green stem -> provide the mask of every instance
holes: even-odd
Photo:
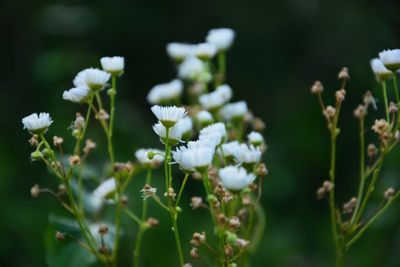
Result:
[[[121,225],[121,212],[122,208],[121,197],[122,192],[120,190],[121,186],[119,181],[117,179],[116,182],[116,192],[115,200],[116,204],[115,219],[115,230],[116,228],[115,236],[113,252],[112,259],[114,263],[117,261],[119,246],[120,235]]]
[[[365,209],[370,196],[374,190],[375,189],[375,185],[380,173],[381,168],[386,154],[386,151],[382,151],[381,154],[378,165],[375,170],[374,170],[372,179],[371,180],[367,190],[365,194],[365,196],[362,202],[358,213],[355,218],[354,222],[357,223],[362,215]]]
[[[124,209],[124,212],[132,219],[139,224],[139,227],[142,223],[142,221],[138,218],[139,217],[127,209]]]
[[[400,195],[400,191],[398,192],[397,192],[395,196],[390,199],[371,219],[364,225],[362,229],[360,229],[356,235],[346,244],[346,249],[349,249],[356,241],[360,239],[367,229],[384,213]]]
[[[382,85],[383,95],[385,107],[386,117],[387,123],[391,123],[390,122],[389,114],[388,105],[387,90],[386,81],[382,81]]]
[[[358,193],[357,198],[356,206],[353,213],[350,223],[350,229],[352,229],[352,226],[354,222],[360,206],[362,200],[365,184],[365,149],[364,124],[364,119],[363,117],[359,119],[360,127],[360,181]]]
[[[168,198],[168,210],[170,214],[172,225],[172,229],[174,233],[175,240],[179,258],[180,266],[184,266],[184,260],[182,248],[179,233],[177,222],[177,217],[175,205],[174,206],[173,200],[169,195]],[[169,144],[169,140],[170,128],[166,127],[165,150],[164,169],[165,173],[166,185],[166,192],[168,192],[168,188],[172,187],[172,172],[170,164],[171,155],[171,148]]]
[[[175,207],[176,209],[179,205],[181,198],[182,195],[187,181],[189,176],[189,173],[186,173],[184,178],[179,192],[178,195],[175,205]]]
[[[148,202],[149,201],[144,200],[143,203],[141,219],[141,223],[139,226],[139,230],[136,238],[135,247],[133,255],[134,259],[134,266],[138,267],[139,265],[139,258],[141,249],[142,237],[146,228],[145,224],[144,224],[147,218]],[[146,183],[147,184],[151,184],[152,174],[152,170],[150,167],[147,172]]]
[[[225,79],[226,67],[226,56],[225,51],[220,51],[218,54],[218,76],[216,82],[216,86],[222,85]]]
[[[110,121],[108,131],[108,148],[110,156],[111,164],[113,167],[114,163],[114,154],[112,141],[114,125],[115,115],[115,96],[117,91],[116,84],[116,78],[114,75],[112,78],[112,87],[109,92],[111,105],[110,112]]]

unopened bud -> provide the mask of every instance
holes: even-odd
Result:
[[[394,102],[390,102],[388,109],[389,113],[396,113],[398,112],[398,108]]]
[[[83,148],[83,152],[86,154],[90,153],[93,149],[95,149],[97,145],[95,145],[97,144],[90,139],[87,139],[85,142],[85,147]]]
[[[31,146],[37,146],[39,143],[39,139],[37,138],[39,138],[37,134],[33,134],[29,140],[30,141],[28,141]]]
[[[354,197],[352,198],[351,198],[349,202],[345,203],[343,206],[343,213],[346,214],[352,213],[352,212],[355,207],[357,203],[357,199],[358,198]]]
[[[233,216],[229,218],[229,227],[233,230],[237,230],[241,225],[241,223],[238,217],[234,216]]]
[[[338,79],[341,80],[348,80],[350,79],[349,72],[348,68],[347,67],[343,67],[339,73],[338,75]]]
[[[32,197],[37,198],[40,194],[40,188],[38,184],[35,184],[30,190],[31,195]]]
[[[190,252],[191,257],[195,259],[199,258],[198,249],[197,247],[193,247]]]
[[[323,182],[323,186],[326,192],[329,192],[333,189],[334,185],[331,181],[326,180],[326,181]]]
[[[96,119],[101,120],[107,120],[109,119],[109,115],[104,109],[100,109],[96,115],[96,117],[95,115]]]
[[[190,206],[194,209],[196,209],[200,208],[203,204],[203,199],[200,197],[193,197],[191,198],[191,202]]]
[[[225,245],[224,247],[224,251],[225,255],[230,256],[234,255],[233,254],[233,249],[231,245]]]
[[[336,113],[336,109],[335,108],[331,106],[327,106],[323,112],[323,113],[325,116],[326,117],[329,119],[334,117]]]
[[[70,166],[73,167],[80,164],[80,157],[77,155],[72,155],[74,156],[70,156],[69,159]]]
[[[392,199],[395,194],[395,192],[394,188],[391,187],[387,189],[384,193],[384,197],[387,201],[388,200]]]
[[[355,117],[360,119],[364,118],[367,113],[367,110],[365,106],[360,104],[354,111],[353,113]]]
[[[268,170],[265,164],[264,163],[260,163],[262,164],[259,164],[256,170],[256,174],[259,176],[263,177],[267,175],[268,174]]]
[[[64,141],[62,137],[54,136],[53,137],[53,145],[56,147],[61,145]]]
[[[40,151],[37,150],[31,153],[31,160],[35,161],[38,160],[42,159],[43,155]]]
[[[146,222],[147,227],[152,228],[153,228],[159,225],[159,220],[155,219],[157,218],[149,217]]]
[[[250,243],[249,241],[242,239],[238,238],[236,241],[236,245],[240,248],[238,249],[243,249],[247,247]]]
[[[121,201],[120,199],[122,205],[125,207],[128,205],[128,201],[129,201],[128,197],[126,195],[122,195],[121,197]]]
[[[372,158],[373,157],[377,155],[379,150],[378,149],[374,144],[369,144],[367,148],[367,153],[368,157]]]
[[[320,200],[324,198],[326,194],[326,189],[324,187],[320,187],[319,189],[318,187],[316,194],[318,199]]]
[[[65,239],[64,233],[63,235],[62,233],[57,231],[55,234],[55,238],[60,241],[62,240],[66,240]]]
[[[343,89],[336,91],[335,95],[337,103],[338,101],[339,103],[344,101],[345,99],[346,93],[347,92]]]
[[[319,81],[315,81],[311,88],[311,93],[316,94],[320,94],[322,93],[324,89],[322,83]]]
[[[58,188],[58,192],[61,194],[65,193],[66,192],[66,188],[64,184],[59,184]]]

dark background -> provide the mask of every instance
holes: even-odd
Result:
[[[246,99],[255,113],[264,119],[267,125],[266,138],[269,148],[266,159],[270,173],[265,184],[263,202],[267,216],[267,228],[259,251],[253,258],[253,266],[332,266],[333,254],[327,202],[315,199],[315,190],[328,175],[329,145],[328,132],[315,98],[309,92],[310,85],[318,78],[325,84],[325,98],[333,101],[333,92],[338,88],[337,73],[343,65],[349,67],[351,79],[347,87],[348,93],[340,123],[342,131],[338,145],[338,204],[346,201],[356,193],[358,161],[357,121],[352,117],[352,111],[358,104],[364,91],[370,89],[376,94],[379,107],[380,91],[369,68],[369,62],[381,49],[400,47],[400,2],[396,1],[317,0],[251,1],[150,1],[4,1],[0,4],[1,56],[0,75],[1,79],[0,162],[0,261],[2,266],[47,266],[44,237],[49,214],[60,212],[60,207],[48,196],[32,199],[28,191],[34,183],[55,187],[55,178],[48,175],[42,164],[30,163],[29,156],[31,149],[27,142],[29,135],[22,129],[21,118],[33,112],[49,111],[55,120],[48,135],[66,135],[66,141],[72,141],[66,129],[79,107],[61,99],[62,91],[71,87],[71,80],[80,69],[99,65],[99,57],[119,55],[126,57],[126,73],[121,80],[119,88],[116,130],[117,160],[133,159],[134,150],[142,146],[157,146],[157,139],[150,129],[155,120],[145,100],[147,92],[154,84],[171,80],[176,75],[169,59],[165,53],[165,44],[170,41],[201,42],[210,28],[225,26],[233,28],[237,33],[237,38],[228,58],[228,80],[235,92],[235,100]],[[399,207],[397,202],[384,217],[376,223],[347,256],[348,266],[400,266],[398,252],[400,248]],[[175,257],[175,252],[167,253],[173,245],[172,235],[162,234],[169,229],[166,225],[151,233],[146,241],[144,260],[147,266],[167,266]],[[382,180],[376,191],[373,202],[378,205],[385,187],[399,185],[399,155],[392,155],[385,164]],[[198,230],[186,215],[181,222],[184,234],[184,242],[188,242],[193,231]],[[200,223],[208,218],[203,215],[196,215]],[[368,140],[377,141],[368,130]],[[383,113],[369,112],[373,118]],[[125,225],[133,224],[128,220],[124,220]],[[138,194],[132,192],[132,200]]]

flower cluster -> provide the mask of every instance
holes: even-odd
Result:
[[[180,196],[189,177],[202,181],[211,218],[215,228],[217,237],[223,246],[217,248],[220,259],[225,264],[234,263],[252,242],[249,234],[243,235],[244,232],[251,233],[254,229],[254,222],[248,218],[255,216],[258,224],[262,223],[262,216],[259,212],[258,203],[262,189],[255,182],[267,174],[266,166],[261,162],[262,154],[267,150],[261,132],[264,126],[260,119],[254,117],[245,101],[230,102],[233,97],[233,89],[225,81],[225,53],[231,47],[235,34],[231,29],[214,29],[209,32],[205,43],[195,44],[171,43],[167,45],[167,52],[177,65],[177,77],[171,82],[154,86],[148,95],[149,104],[155,104],[151,109],[158,121],[153,128],[164,146],[165,172],[166,186],[164,195],[167,199],[167,203],[163,204],[170,213],[177,243],[178,254],[183,254],[180,246],[177,220],[180,209]],[[206,242],[205,234],[195,234],[192,243],[191,257],[199,258],[198,246],[213,247]],[[171,163],[178,164],[184,176],[179,192],[173,188],[172,181],[180,178],[172,176]],[[191,206],[195,209],[206,207],[201,196],[193,196]],[[153,196],[158,203],[163,200]],[[186,93],[188,103],[184,102]],[[185,261],[181,255],[181,264]],[[217,63],[212,59],[217,56]],[[248,129],[254,125],[253,131]]]
[[[222,28],[210,30],[204,42],[197,44],[171,43],[167,45],[167,52],[177,66],[177,76],[169,82],[156,85],[148,92],[147,100],[157,121],[152,127],[164,148],[140,148],[135,151],[133,161],[117,162],[114,150],[113,136],[116,104],[117,80],[124,72],[125,62],[123,57],[105,57],[100,60],[102,69],[88,68],[79,72],[73,80],[73,88],[63,92],[62,99],[88,107],[86,114],[77,113],[70,129],[75,142],[74,150],[68,154],[63,146],[64,137],[53,136],[53,147],[44,136],[53,122],[48,113],[33,114],[22,119],[23,126],[33,135],[28,142],[37,149],[31,155],[33,160],[42,160],[57,178],[60,185],[57,192],[35,185],[31,190],[32,196],[37,197],[42,193],[49,192],[72,214],[78,224],[83,240],[73,237],[72,233],[58,231],[55,238],[61,241],[69,237],[85,247],[105,266],[117,266],[122,232],[121,215],[125,214],[138,225],[134,247],[134,266],[139,266],[144,232],[160,223],[156,218],[148,216],[148,202],[153,201],[163,210],[169,213],[180,266],[191,266],[182,246],[178,223],[180,215],[189,204],[194,209],[203,209],[210,214],[210,223],[214,224],[214,233],[220,247],[208,243],[205,232],[195,233],[190,243],[192,247],[190,255],[194,258],[200,257],[199,247],[203,246],[211,251],[224,266],[233,266],[238,261],[245,261],[247,248],[256,248],[264,227],[264,213],[260,205],[262,190],[262,179],[268,172],[261,159],[267,148],[261,132],[266,128],[261,119],[254,116],[245,101],[233,101],[233,89],[226,82],[226,56],[236,34],[232,29]],[[89,138],[87,128],[93,124],[92,116],[103,132],[107,146],[107,161],[100,168],[104,172],[89,183],[84,177],[91,169],[90,156],[97,147],[96,143]],[[146,179],[140,192],[129,192],[129,196],[142,195],[143,202],[140,216],[129,207],[128,184],[142,171],[146,172]],[[205,196],[191,196],[192,202],[185,204],[181,201],[189,178],[202,182]],[[160,169],[164,172],[165,188],[161,189],[152,186],[152,175]],[[113,207],[115,221],[111,223],[101,210]],[[173,173],[172,167],[182,171]],[[196,229],[206,226],[195,224]],[[101,100],[108,95],[109,101]],[[108,109],[103,103],[109,103]]]
[[[338,123],[342,105],[346,95],[345,85],[350,78],[347,68],[343,68],[339,73],[338,77],[341,82],[340,88],[335,93],[336,104],[326,106],[322,96],[325,87],[317,80],[311,88],[311,92],[317,96],[323,114],[326,119],[331,139],[331,163],[329,173],[329,180],[324,181],[317,191],[318,199],[329,198],[329,203],[331,214],[332,234],[336,250],[337,260],[337,266],[343,266],[344,253],[353,245],[386,210],[400,194],[391,187],[382,193],[382,203],[374,215],[368,214],[367,207],[371,199],[372,194],[379,180],[383,163],[386,157],[399,142],[400,115],[399,111],[400,101],[398,83],[398,72],[400,68],[400,49],[386,50],[379,53],[379,57],[370,60],[370,66],[382,88],[381,92],[383,101],[377,102],[374,97],[370,91],[366,92],[362,100],[353,113],[359,124],[359,134],[360,138],[359,145],[360,166],[359,183],[357,194],[353,196],[346,202],[342,204],[341,210],[336,203],[335,193],[338,189],[335,184],[336,178],[336,141],[341,131],[338,127]],[[376,118],[372,126],[366,127],[366,116],[378,109],[377,103],[383,109],[385,114],[384,118]],[[370,143],[366,144],[366,133],[369,128],[375,134],[374,138],[379,144]],[[391,78],[393,82],[394,99],[389,104],[388,89],[388,82]]]

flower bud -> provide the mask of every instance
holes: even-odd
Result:
[[[43,156],[41,152],[37,150],[31,153],[31,160],[34,161],[42,159]]]
[[[40,192],[40,188],[38,184],[35,184],[30,190],[31,196],[35,198],[37,198],[39,196]]]

